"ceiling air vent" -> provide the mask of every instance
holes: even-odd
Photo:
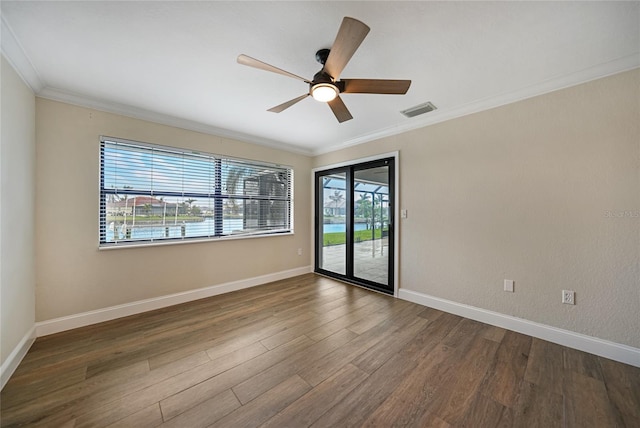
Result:
[[[430,102],[426,102],[417,106],[401,111],[402,114],[409,118],[417,116],[426,113],[430,112],[438,108]]]

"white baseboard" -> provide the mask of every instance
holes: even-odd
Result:
[[[86,326],[119,318],[183,303],[243,289],[312,272],[312,268],[308,266],[236,281],[188,291],[124,304],[39,322],[35,326],[37,337],[44,336],[80,327]]]
[[[9,379],[15,371],[35,340],[36,337],[35,332],[36,332],[34,325],[25,335],[18,345],[14,349],[4,362],[2,364],[0,368],[0,390],[3,389]]]
[[[627,364],[640,367],[640,349],[550,326],[527,320],[475,307],[427,295],[422,293],[400,288],[398,297],[402,299],[488,324],[525,334],[534,337]]]

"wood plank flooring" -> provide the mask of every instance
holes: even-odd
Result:
[[[37,340],[1,394],[1,426],[68,427],[348,427],[355,426],[382,427],[398,426],[425,427],[640,427],[640,369],[530,337],[354,287],[309,273],[303,276],[41,338]]]

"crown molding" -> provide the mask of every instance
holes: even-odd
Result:
[[[213,126],[194,121],[139,108],[124,104],[101,100],[59,89],[46,87],[37,94],[38,97],[102,111],[183,129],[235,140],[308,156],[312,155],[311,150],[277,141]]]
[[[497,96],[483,99],[460,106],[448,109],[438,109],[418,119],[407,119],[407,122],[370,133],[365,134],[342,143],[312,151],[314,156],[332,152],[379,139],[396,135],[413,130],[508,104],[585,83],[594,80],[634,69],[640,67],[640,52],[632,55],[627,56],[573,73],[546,80],[537,84]]]
[[[44,88],[45,84],[41,78],[16,37],[11,28],[5,20],[0,14],[0,23],[1,31],[0,36],[1,44],[1,50],[2,54],[12,66],[23,80],[36,94]]]
[[[1,52],[33,92],[39,97],[71,104],[184,129],[235,140],[308,156],[315,156],[332,152],[450,120],[548,93],[640,67],[640,52],[601,64],[573,73],[557,77],[511,92],[475,101],[458,107],[438,109],[422,117],[408,119],[404,123],[378,130],[332,145],[316,149],[306,148],[250,134],[234,131],[123,104],[97,99],[47,86],[40,76],[4,18],[0,15],[1,25]]]
[[[277,141],[213,126],[127,105],[93,98],[48,86],[39,75],[35,67],[26,54],[22,46],[3,16],[0,15],[1,39],[1,52],[22,79],[38,97],[89,108],[184,129],[188,130],[235,140],[308,156],[312,156],[312,150]]]

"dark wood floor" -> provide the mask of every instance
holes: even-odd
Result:
[[[640,427],[640,369],[519,334],[309,274],[303,276],[38,339],[1,394],[1,426],[91,427],[106,426],[133,427],[242,427],[449,426],[489,427],[500,426],[531,427]]]

